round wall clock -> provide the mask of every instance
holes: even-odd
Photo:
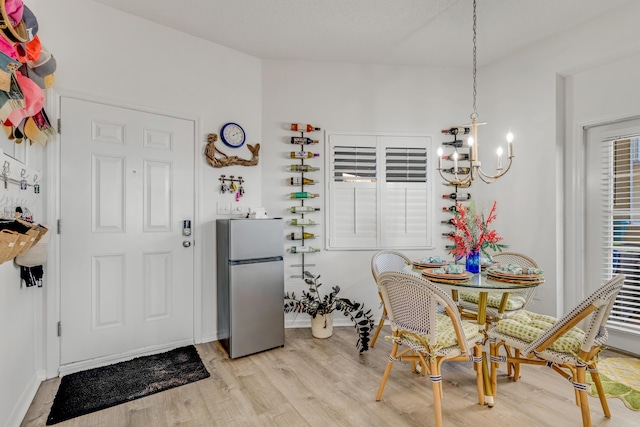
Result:
[[[235,148],[241,147],[245,142],[246,135],[244,130],[239,124],[230,122],[222,126],[221,133],[221,138],[224,144],[230,147]]]

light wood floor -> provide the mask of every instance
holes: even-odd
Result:
[[[334,328],[334,336],[324,340],[311,338],[310,329],[287,329],[285,347],[234,360],[229,359],[216,342],[196,346],[210,374],[210,378],[57,424],[61,427],[114,426],[324,426],[434,426],[430,379],[411,373],[409,364],[396,363],[380,403],[374,400],[391,347],[387,340],[379,339],[374,348],[360,356],[355,348],[356,336],[353,327]],[[442,405],[445,426],[497,427],[510,425],[533,426],[582,426],[580,412],[573,399],[574,393],[570,383],[546,367],[522,366],[522,380],[515,383],[507,379],[504,372],[498,383],[498,395],[494,408],[478,405],[472,364],[464,363],[444,363],[443,368],[444,399]],[[608,399],[613,418],[605,419],[597,398],[589,397],[594,426],[623,427],[640,426],[640,413],[628,410],[619,399]],[[22,424],[26,427],[44,426],[60,380],[52,379],[43,382]],[[616,356],[611,351],[604,356]]]

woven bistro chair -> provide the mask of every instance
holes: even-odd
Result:
[[[566,315],[559,319],[524,311],[510,318],[501,320],[487,332],[490,339],[491,359],[491,378],[494,396],[497,388],[497,369],[500,362],[514,363],[517,367],[521,364],[546,365],[571,382],[575,391],[576,405],[581,407],[583,426],[588,427],[592,426],[587,394],[586,372],[588,369],[595,384],[603,411],[608,419],[611,415],[597,369],[598,354],[608,338],[606,323],[616,298],[624,283],[625,275],[616,275],[580,303]],[[501,346],[508,346],[515,350],[515,356],[498,357],[498,351]],[[519,369],[512,379],[517,382]],[[584,325],[584,329],[579,329],[578,324]]]
[[[378,278],[379,287],[393,331],[392,338],[393,343],[391,353],[378,390],[376,401],[380,401],[394,362],[408,359],[413,362],[417,360],[429,375],[432,382],[436,426],[442,426],[441,401],[443,397],[441,370],[441,364],[446,361],[474,362],[479,404],[484,404],[484,398],[481,343],[484,336],[476,323],[461,319],[455,303],[447,293],[429,281],[410,273],[388,272],[381,274]],[[438,312],[438,306],[444,307],[444,313]],[[401,345],[407,348],[400,349]]]
[[[373,277],[377,286],[379,275],[385,272],[395,271],[396,272],[402,272],[407,266],[411,266],[412,262],[404,255],[398,252],[389,250],[384,250],[373,255],[371,261],[371,269]],[[378,293],[383,306],[383,310],[381,318],[371,341],[370,346],[372,349],[384,324],[387,315],[387,311],[385,306],[379,288]]]
[[[490,324],[493,320],[506,318],[520,311],[526,309],[532,304],[535,293],[536,287],[514,292],[509,294],[505,302],[502,301],[504,293],[489,293],[487,300],[486,314],[487,318],[487,324]],[[462,311],[462,317],[477,318],[479,296],[478,292],[462,291],[458,293],[458,305]],[[519,253],[509,252],[494,254],[492,257],[494,261],[503,264],[514,264],[523,267],[539,268],[537,262],[528,256]]]

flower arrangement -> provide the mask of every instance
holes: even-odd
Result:
[[[490,230],[489,225],[497,218],[496,211],[496,204],[495,200],[487,218],[484,214],[476,214],[475,203],[472,201],[469,207],[465,207],[458,202],[456,205],[456,213],[452,221],[452,223],[456,229],[448,238],[452,240],[455,244],[449,251],[457,260],[467,256],[472,253],[477,253],[482,252],[487,258],[491,259],[491,255],[487,252],[487,248],[501,252],[506,245],[499,243],[502,239],[498,234],[496,230]]]

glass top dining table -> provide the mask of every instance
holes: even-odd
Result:
[[[468,280],[449,280],[445,278],[437,278],[430,275],[423,274],[424,269],[420,269],[414,267],[410,270],[415,274],[420,274],[421,277],[434,283],[439,286],[451,289],[453,299],[457,302],[457,291],[475,291],[479,292],[477,323],[484,326],[486,323],[486,317],[487,297],[489,292],[494,293],[502,293],[502,300],[498,312],[504,312],[509,294],[515,291],[520,291],[538,286],[545,282],[542,276],[535,280],[512,280],[506,279],[500,280],[494,279],[488,276],[485,271],[478,273],[472,274]]]
[[[418,274],[423,278],[437,285],[451,290],[453,300],[458,301],[458,291],[477,291],[479,296],[478,305],[477,316],[476,320],[480,329],[485,330],[487,326],[486,313],[488,297],[488,293],[501,293],[502,297],[498,310],[500,313],[504,312],[510,292],[519,291],[538,286],[544,282],[544,278],[541,276],[535,280],[512,280],[506,279],[496,280],[488,276],[485,271],[478,273],[472,274],[468,280],[448,280],[445,278],[437,278],[430,275],[423,274],[423,269],[413,267],[409,269],[413,274]],[[487,381],[485,376],[485,402],[488,406],[492,407],[494,403],[492,387],[491,383]],[[488,376],[487,354],[483,350],[483,372]]]

